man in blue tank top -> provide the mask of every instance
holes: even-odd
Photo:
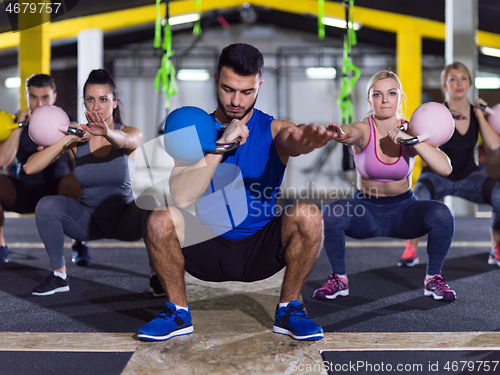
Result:
[[[41,198],[47,195],[63,195],[78,200],[79,194],[79,186],[72,172],[72,163],[67,154],[63,156],[42,172],[29,176],[25,174],[21,167],[33,153],[37,152],[37,146],[31,139],[28,133],[29,124],[14,130],[5,141],[0,142],[0,164],[3,169],[9,168],[16,159],[18,167],[12,175],[0,175],[0,262],[8,262],[8,250],[4,236],[4,212],[9,211],[19,213],[34,213],[36,205]],[[41,73],[30,76],[26,81],[26,98],[29,108],[17,111],[17,122],[28,122],[32,112],[42,105],[53,105],[57,99],[56,85],[53,77]],[[72,248],[73,261],[79,265],[90,265],[92,261],[86,243],[74,241]]]
[[[254,108],[262,82],[263,56],[256,48],[247,44],[237,43],[224,48],[220,56],[215,80],[218,106],[213,115],[216,121],[229,124],[216,143],[225,144],[241,138],[240,146],[225,153],[207,153],[200,161],[190,164],[176,160],[169,182],[171,198],[175,204],[154,212],[150,217],[145,242],[152,262],[169,301],[158,316],[138,330],[140,340],[159,341],[194,332],[185,292],[184,271],[204,281],[255,281],[267,278],[286,267],[279,303],[276,309],[273,331],[300,340],[317,340],[323,337],[323,329],[308,318],[299,300],[301,291],[322,247],[323,231],[323,218],[319,209],[315,204],[303,203],[292,204],[280,211],[275,204],[275,195],[279,191],[288,158],[304,154],[325,145],[333,138],[331,133],[314,124],[297,126],[289,121],[275,119]],[[191,215],[183,209],[196,200],[196,216]]]

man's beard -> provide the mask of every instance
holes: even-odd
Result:
[[[240,120],[244,118],[254,107],[256,103],[257,97],[256,98],[252,104],[241,114],[236,114],[228,111],[226,107],[224,106],[220,100],[218,94],[217,96],[217,100],[218,106],[223,112],[226,117],[231,120],[234,119]],[[240,108],[242,107],[237,107]]]

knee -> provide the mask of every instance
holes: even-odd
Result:
[[[148,237],[152,238],[157,237],[166,237],[175,232],[175,228],[173,215],[171,210],[167,207],[160,207],[151,212],[147,221],[147,231]]]
[[[287,208],[284,213],[285,217],[291,221],[297,229],[298,231],[302,231],[306,230],[309,232],[315,232],[322,233],[323,229],[323,216],[320,209],[317,205],[310,203],[299,203],[295,205]]]
[[[60,206],[57,204],[57,200],[55,196],[45,196],[40,199],[37,204],[35,208],[35,216],[38,218],[49,216],[56,216]]]

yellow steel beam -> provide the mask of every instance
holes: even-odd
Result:
[[[21,30],[19,34],[19,43],[18,66],[19,73],[22,83],[31,75],[36,73],[40,73],[50,74],[50,66],[51,54],[49,33],[47,31],[50,25],[50,21],[49,14],[42,12],[27,13],[19,12],[19,25]],[[24,92],[24,85],[21,85],[19,91],[19,108],[24,109],[28,108]]]

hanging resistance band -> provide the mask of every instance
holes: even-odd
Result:
[[[161,44],[162,36],[162,21],[160,7],[161,0],[156,0],[156,10],[157,14],[155,26],[155,32],[154,47],[159,48],[161,47],[164,51],[161,61],[160,67],[154,81],[154,87],[157,92],[165,92],[165,108],[168,110],[170,106],[170,97],[177,93],[177,88],[175,74],[176,76],[175,68],[170,59],[175,53],[171,46],[172,35],[169,20],[169,0],[167,0],[166,7],[166,15],[164,29],[164,40]]]
[[[324,0],[318,0],[318,19],[317,17],[318,25],[318,38],[322,40],[325,38],[325,26],[323,22],[324,12]]]
[[[353,20],[352,9],[354,5],[354,0],[342,1],[345,9],[346,19],[345,33],[343,43],[343,56],[342,79],[342,87],[340,96],[338,98],[337,102],[341,109],[342,119],[342,124],[351,124],[353,120],[352,90],[356,82],[359,78],[361,74],[360,70],[353,64],[351,56],[352,49],[357,43],[356,35],[353,26]],[[344,145],[343,154],[343,170],[349,170],[354,169],[354,165],[351,148]]]
[[[202,31],[201,28],[201,0],[196,0],[195,7],[196,5],[196,13],[198,14],[198,18],[196,22],[195,23],[193,30],[193,35],[200,35]]]

